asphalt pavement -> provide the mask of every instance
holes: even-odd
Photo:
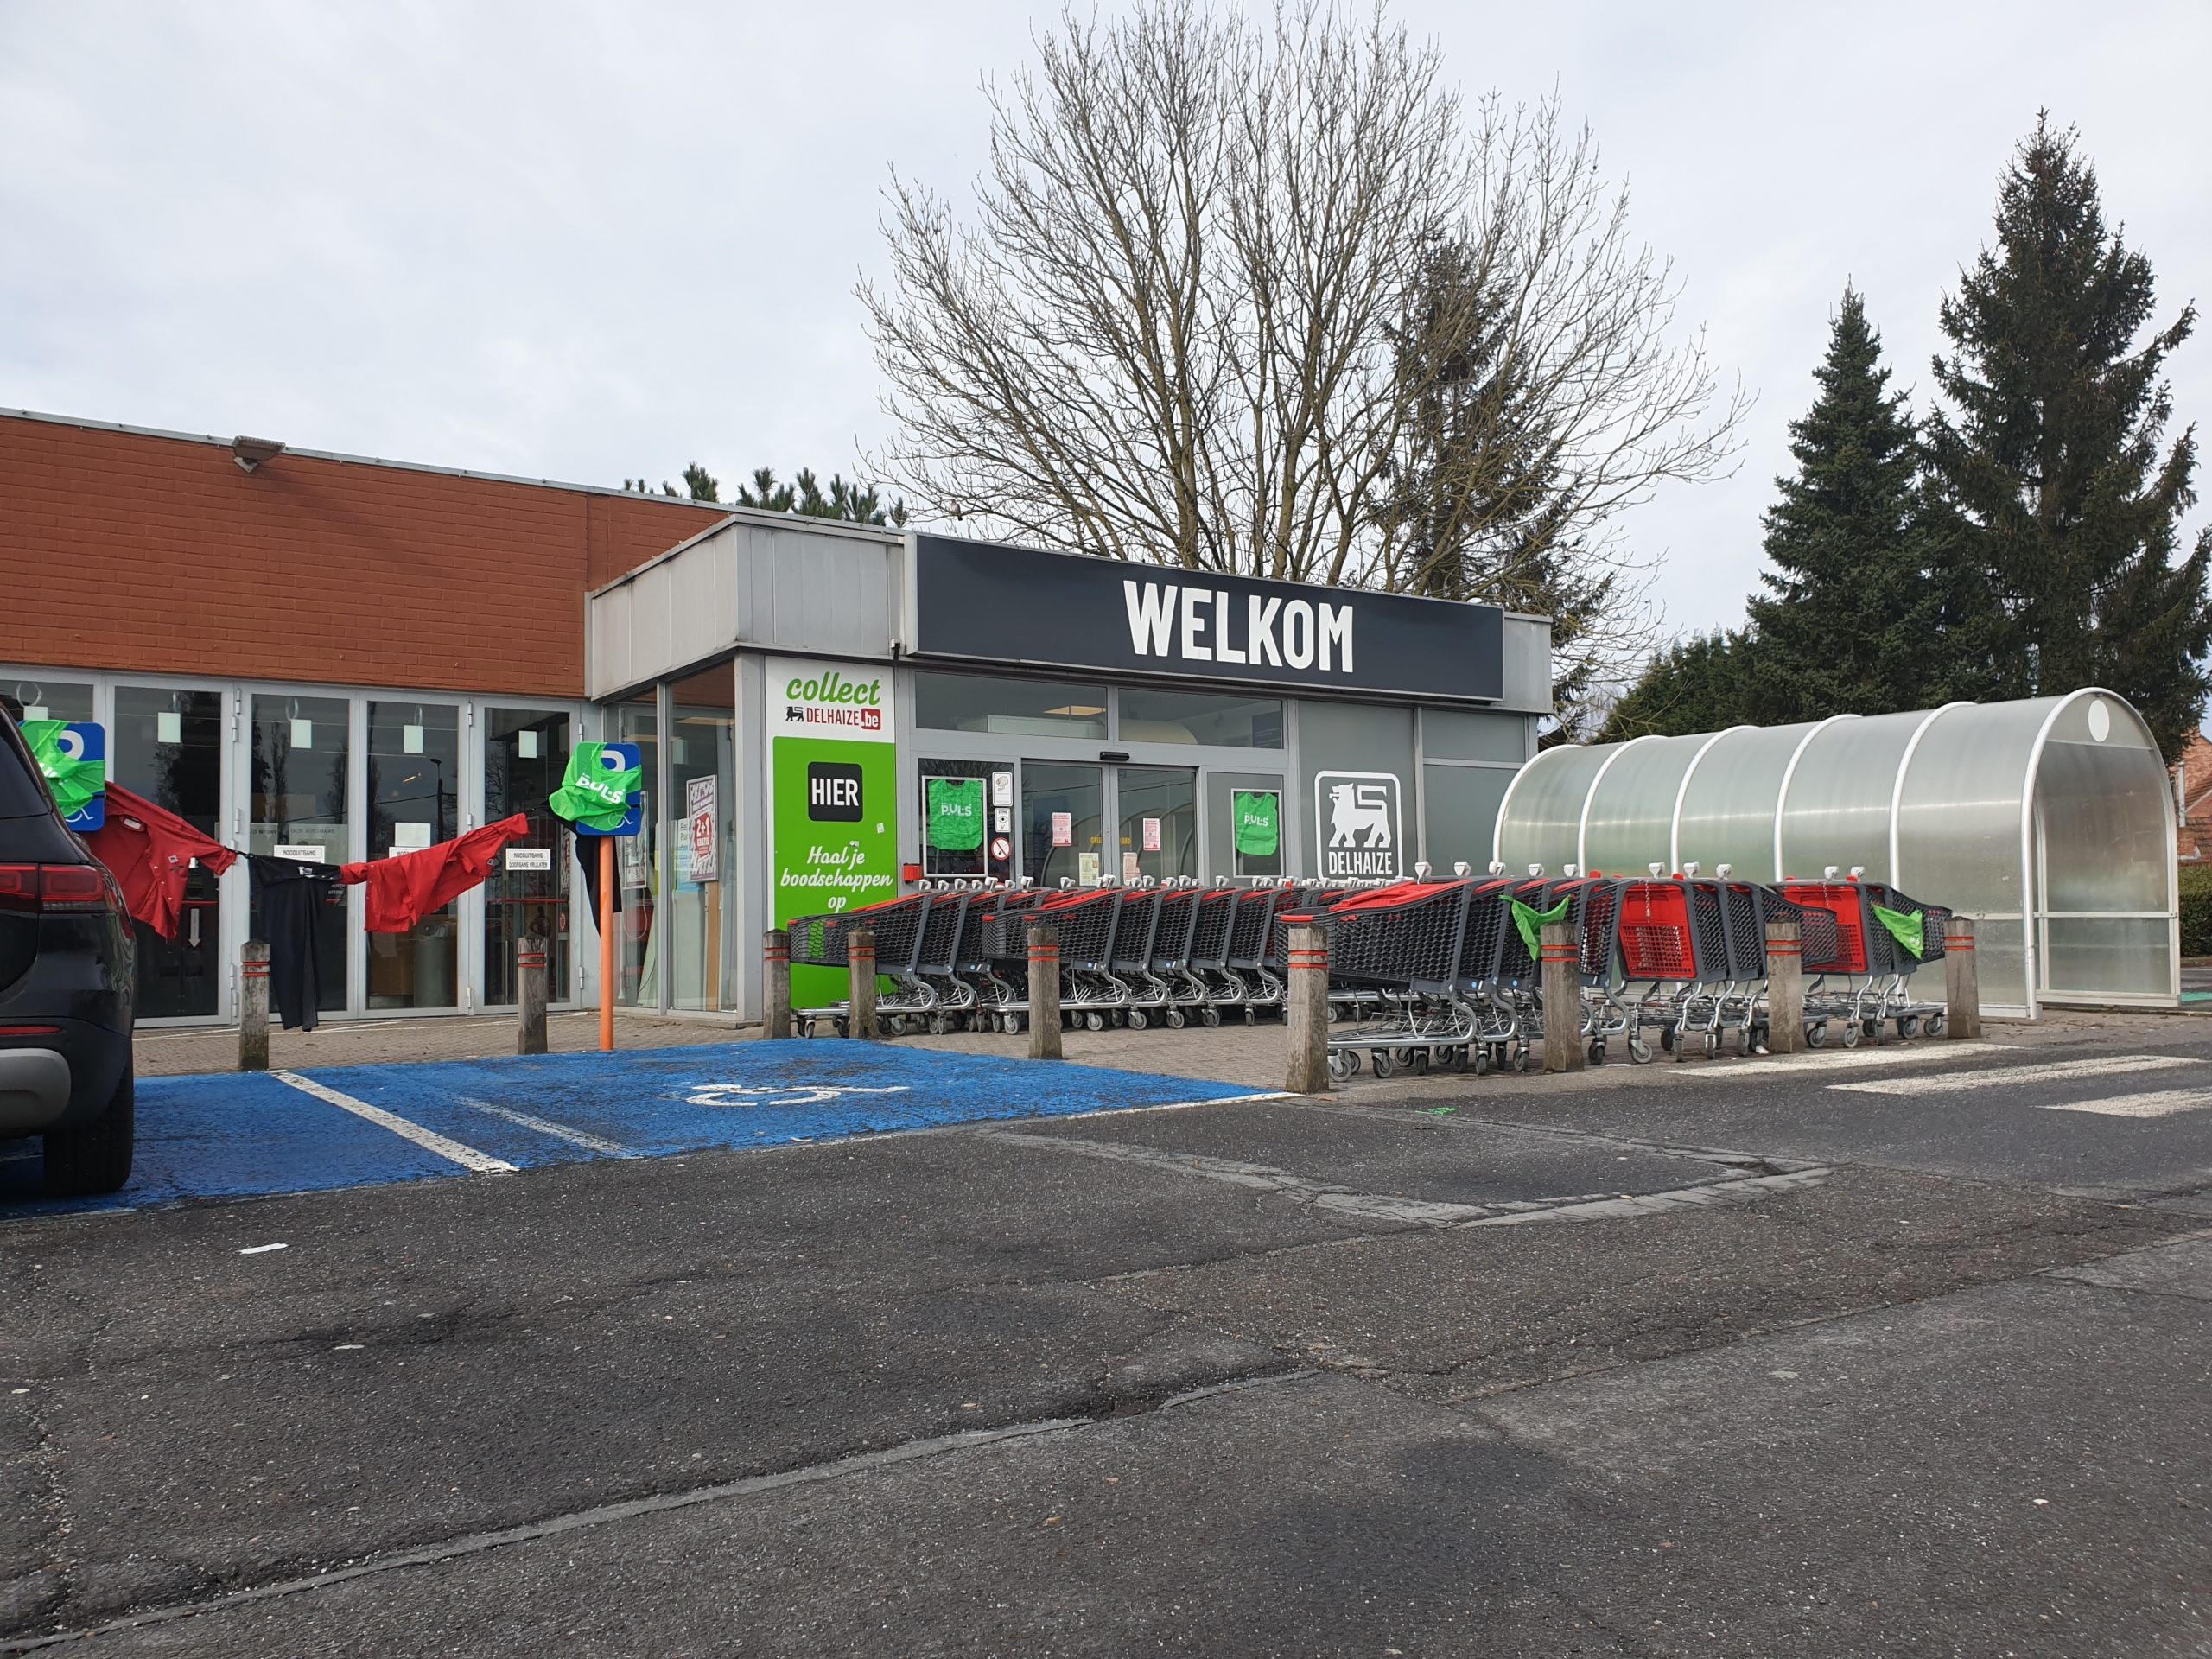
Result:
[[[59,1215],[0,1205],[0,1651],[270,1655],[800,1654],[2199,1655],[2212,1643],[2212,1032],[2180,1018],[2035,1040],[1633,1068],[1562,1078],[1427,1077],[1313,1099],[1236,1099],[1233,1085],[1118,1084],[901,1046],[882,1062],[929,1096],[925,1128],[854,1097],[791,1106],[797,1071],[695,1106],[699,1065],[675,1052],[618,1077],[493,1069],[321,1085],[487,1154],[498,1163],[264,1198],[168,1192],[151,1208]],[[375,1122],[292,1089],[302,1109]]]

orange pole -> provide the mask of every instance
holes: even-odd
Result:
[[[614,839],[611,836],[600,837],[599,917],[598,923],[600,949],[600,1051],[611,1052],[614,1046],[613,1033],[616,968],[616,952],[613,930],[614,902]]]

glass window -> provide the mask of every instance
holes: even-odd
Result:
[[[734,931],[734,809],[735,666],[726,662],[671,686],[671,723],[668,734],[673,870],[668,905],[672,978],[670,1007],[686,1009],[718,1009],[725,1006],[724,985]]]
[[[220,825],[222,759],[225,744],[222,693],[119,685],[115,691],[115,718],[110,735],[110,773],[115,783],[180,816],[218,841],[227,841]],[[143,923],[135,924],[137,943],[137,1013],[141,1018],[213,1016],[219,1013],[227,959],[223,950],[219,880],[197,862],[188,874],[183,912],[175,938],[165,941]]]
[[[1122,766],[1116,774],[1121,816],[1119,858],[1111,874],[1126,881],[1141,876],[1162,879],[1198,875],[1199,870],[1198,849],[1197,773],[1192,770]]]
[[[1105,738],[1107,696],[1103,686],[922,671],[915,674],[915,725],[925,729],[1020,735]]]
[[[1211,769],[1207,774],[1209,866],[1198,873],[1246,877],[1278,876],[1286,873],[1290,820],[1287,812],[1284,779],[1280,773],[1239,773]]]
[[[25,679],[0,683],[0,705],[17,720],[54,720],[89,723],[94,717],[93,687],[86,683]]]
[[[925,877],[1010,877],[1014,869],[1014,764],[925,760],[919,763],[922,866]]]
[[[1120,691],[1120,740],[1135,742],[1159,742],[1276,749],[1283,747],[1284,703],[1278,699],[1132,688]]]
[[[349,702],[341,698],[259,693],[253,697],[250,852],[270,855],[280,847],[317,849],[324,863],[340,864],[351,859],[348,804],[350,745]],[[329,905],[316,912],[315,926],[320,1010],[340,1011],[346,1006],[346,906]],[[264,938],[258,894],[251,901],[249,938]]]
[[[622,703],[616,710],[614,740],[638,745],[641,754],[642,823],[638,835],[613,840],[620,906],[614,918],[617,944],[617,1001],[627,1006],[658,1007],[655,842],[659,825],[658,805],[658,714],[656,702],[649,698]],[[579,850],[583,856],[597,860],[599,837],[579,837]]]
[[[493,707],[485,711],[485,819],[488,824],[520,811],[530,819],[530,831],[515,846],[551,850],[550,868],[544,871],[511,870],[504,857],[486,882],[484,921],[486,1001],[491,1006],[511,1006],[518,1002],[515,957],[518,943],[525,938],[547,951],[548,1000],[563,1002],[572,997],[569,911],[572,876],[571,831],[550,810],[548,799],[564,777],[570,745],[570,718],[567,714]]]
[[[454,704],[371,700],[368,704],[367,786],[369,861],[416,851],[451,840],[459,834],[460,732],[458,709]],[[367,1006],[372,1008],[450,1008],[457,1006],[458,923],[454,905],[449,904],[402,934],[372,932],[367,935]]]
[[[1025,761],[1021,767],[1022,817],[1025,827],[1021,851],[1024,873],[1043,887],[1058,887],[1064,877],[1084,885],[1096,884],[1103,873],[1103,768],[1095,765],[1072,765]]]

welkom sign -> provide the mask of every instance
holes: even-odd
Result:
[[[921,535],[907,563],[910,655],[1205,680],[1216,686],[1235,683],[1465,704],[1499,701],[1503,694],[1503,613],[1497,607],[1193,572]]]

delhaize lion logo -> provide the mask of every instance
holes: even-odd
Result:
[[[1329,788],[1332,828],[1331,848],[1358,846],[1369,849],[1389,849],[1394,846],[1387,790],[1377,785],[1361,786],[1347,782],[1334,785]],[[1363,830],[1367,833],[1364,842],[1356,839]]]

